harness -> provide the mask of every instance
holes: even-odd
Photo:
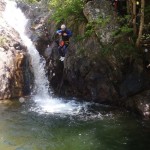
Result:
[[[66,42],[68,41],[69,43],[69,36],[63,36],[64,33],[68,34],[67,33],[66,31],[62,31],[62,40]]]
[[[65,43],[62,39],[59,43],[59,46],[63,47],[65,44]]]

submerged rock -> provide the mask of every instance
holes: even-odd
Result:
[[[0,99],[10,99],[19,97],[27,95],[30,93],[32,82],[32,73],[30,63],[30,58],[28,55],[26,47],[23,44],[18,33],[12,28],[7,24],[3,17],[2,12],[4,11],[5,7],[5,2],[2,0],[0,0],[0,32],[0,81]]]

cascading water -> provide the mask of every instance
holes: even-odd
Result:
[[[45,67],[45,61],[42,60],[38,52],[32,42],[27,36],[25,33],[26,28],[28,21],[23,13],[17,6],[16,2],[6,0],[6,6],[5,11],[3,14],[4,17],[7,23],[12,27],[19,33],[22,40],[25,45],[27,46],[28,52],[30,54],[31,58],[31,64],[33,68],[35,84],[35,89],[36,93],[33,97],[33,99],[36,104],[36,106],[31,107],[32,112],[33,111],[37,111],[40,113],[57,113],[70,114],[68,115],[75,114],[79,114],[83,109],[85,112],[87,104],[87,103],[82,104],[74,101],[64,102],[64,100],[55,98],[52,98],[49,94],[48,89],[48,85],[49,83],[47,78],[45,74],[44,65]]]
[[[31,63],[33,67],[34,76],[35,80],[35,85],[36,91],[38,94],[39,95],[44,96],[48,95],[48,81],[45,75],[44,67],[45,63],[44,61],[41,61],[41,58],[38,52],[32,42],[25,34],[26,24],[27,26],[28,21],[22,12],[18,7],[17,9],[17,5],[15,2],[11,1],[6,1],[7,3],[6,8],[4,14],[4,16],[8,24],[12,27],[19,33],[22,40],[25,45],[27,46],[28,52],[30,54],[31,58]]]

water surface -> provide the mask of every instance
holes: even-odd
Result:
[[[6,104],[0,104],[0,150],[146,150],[150,149],[150,122],[140,120],[126,112],[118,111],[114,108],[102,106],[96,106],[97,108],[90,106],[89,105],[86,111],[82,110],[77,115],[62,113],[51,113],[41,113],[31,109],[35,105],[31,101],[27,101],[22,104],[17,101]],[[95,113],[92,109],[96,109]]]

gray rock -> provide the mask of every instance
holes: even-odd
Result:
[[[112,34],[115,29],[118,28],[117,22],[116,20],[116,16],[114,15],[114,11],[110,1],[104,0],[92,0],[94,1],[89,1],[85,6],[83,10],[84,14],[88,21],[88,22],[93,24],[94,28],[94,30],[97,36],[103,44],[107,44],[112,42],[113,41]]]
[[[126,101],[126,107],[133,111],[133,110],[138,113],[146,119],[150,119],[150,98],[149,100],[150,95],[150,91],[148,89],[147,91],[141,92],[141,93],[136,95],[131,98],[128,98]]]

